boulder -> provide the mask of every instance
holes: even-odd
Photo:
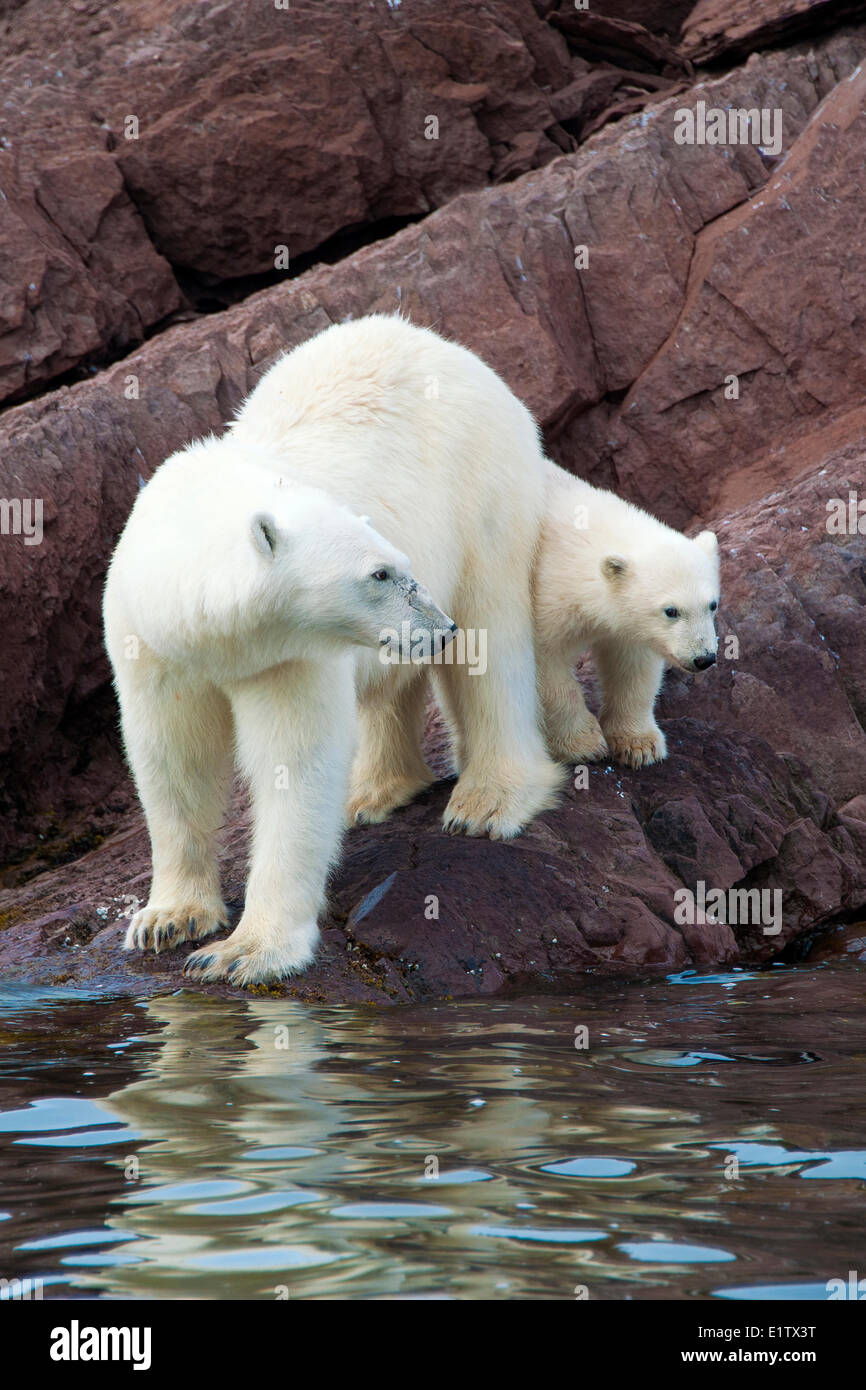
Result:
[[[643,23],[611,12],[612,7],[594,6],[580,10],[564,1],[559,8],[548,15],[548,21],[556,29],[564,34],[572,51],[582,58],[650,71],[683,71],[684,65],[673,43],[659,27],[654,31]]]
[[[539,167],[574,144],[551,112],[551,95],[572,79],[565,41],[537,16],[530,0],[507,0],[493,8],[479,0],[443,7],[440,0],[417,0],[410,6],[338,6],[318,0],[303,5],[190,3],[186,0],[43,0],[0,12],[4,117],[0,161],[0,259],[0,399],[16,399],[78,366],[99,365],[124,353],[183,301],[174,271],[192,296],[212,280],[290,273],[295,261],[342,232],[421,216],[464,190]]]
[[[674,37],[678,35],[683,22],[695,6],[696,0],[592,0],[587,7],[593,14],[609,20],[624,21],[628,24],[638,25],[654,34]],[[544,8],[548,11],[558,10],[563,13],[575,14],[576,8],[572,0],[551,0]]]
[[[770,176],[745,199],[728,201],[731,179],[738,177],[734,150],[715,147],[684,147],[704,160],[717,148],[721,170],[715,189],[716,213],[694,208],[705,196],[682,165],[683,194],[680,200],[685,217],[704,224],[686,244],[689,255],[678,301],[662,312],[666,266],[639,282],[641,256],[631,277],[635,314],[648,318],[655,308],[653,352],[638,363],[613,356],[612,301],[603,300],[603,342],[610,343],[610,370],[605,375],[611,398],[592,405],[561,458],[576,472],[606,473],[628,494],[681,523],[735,491],[734,475],[751,473],[762,454],[759,477],[787,478],[786,451],[819,422],[859,406],[866,390],[866,348],[859,323],[866,312],[866,260],[859,231],[858,193],[866,137],[866,75],[859,67],[833,89],[805,130],[785,106],[790,93],[778,83],[784,137],[781,159],[770,165]],[[713,83],[700,88],[701,99],[715,103]],[[671,102],[655,121],[671,119]],[[760,160],[753,147],[736,147]]]
[[[29,59],[19,59],[3,64],[4,111],[0,158],[0,400],[14,400],[85,361],[120,355],[143,340],[145,333],[182,304],[181,293],[168,262],[154,248],[110,149],[108,132],[94,120],[86,101],[70,93],[58,114],[56,69]]]
[[[862,17],[862,6],[858,0],[758,0],[697,0],[682,19],[679,50],[683,57],[695,63],[739,60],[751,53],[770,45],[793,40],[807,33],[816,34],[848,18]]]

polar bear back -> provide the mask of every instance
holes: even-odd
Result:
[[[275,361],[245,403],[231,429],[235,439],[271,454],[288,475],[328,490],[338,501],[370,516],[375,527],[410,556],[414,572],[448,611],[477,579],[478,566],[523,564],[526,548],[537,534],[544,498],[544,466],[537,427],[530,414],[490,368],[470,352],[398,317],[375,316],[335,326]]]

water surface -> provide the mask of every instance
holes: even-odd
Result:
[[[270,998],[226,1002],[187,991],[142,1002],[6,990],[0,1000],[0,1277],[43,1279],[44,1297],[158,1298],[403,1297],[571,1299],[584,1288],[592,1299],[827,1297],[826,1281],[866,1267],[862,1224],[866,1173],[864,965],[833,960],[816,965],[627,984],[589,979],[579,996],[441,1003],[401,1008],[318,1008]]]

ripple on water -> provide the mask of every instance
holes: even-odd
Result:
[[[429,1204],[406,1202],[369,1201],[350,1204],[331,1208],[330,1215],[337,1218],[363,1221],[429,1219],[439,1219],[453,1215],[451,1208]]]
[[[249,1272],[283,1272],[331,1265],[346,1257],[340,1254],[317,1249],[311,1246],[274,1246],[251,1250],[247,1248],[230,1248],[199,1255],[192,1255],[181,1258],[179,1266],[204,1271]]]
[[[71,1097],[36,1099],[24,1108],[0,1112],[0,1132],[23,1133],[34,1131],[46,1135],[60,1131],[100,1126],[120,1126],[122,1122],[119,1117],[97,1102]]]
[[[734,1254],[726,1250],[705,1246],[684,1244],[660,1240],[644,1242],[623,1242],[616,1247],[633,1259],[644,1262],[673,1264],[719,1262],[727,1262],[737,1258]]]
[[[598,1178],[603,1179],[623,1177],[635,1171],[637,1166],[634,1162],[614,1158],[592,1157],[581,1157],[558,1162],[539,1165],[541,1171],[558,1176],[582,1178]]]
[[[535,1243],[566,1245],[590,1243],[607,1239],[609,1233],[605,1230],[566,1228],[545,1229],[528,1226],[474,1226],[469,1229],[469,1234],[478,1237]]]
[[[852,1179],[861,1181],[866,1179],[866,1149],[843,1151],[809,1151],[787,1150],[783,1147],[756,1143],[732,1143],[728,1144],[715,1144],[710,1147],[727,1151],[735,1155],[740,1165],[747,1167],[767,1168],[798,1167],[806,1163],[817,1165],[800,1172],[799,1176],[804,1179]]]
[[[130,1238],[128,1233],[104,1229],[88,1231],[74,1231],[23,1242],[15,1248],[23,1251],[50,1250],[81,1246],[101,1245],[118,1242],[127,1242]]]
[[[712,1291],[714,1296],[725,1299],[807,1301],[827,1301],[828,1297],[827,1283],[777,1284],[771,1283],[716,1289]]]
[[[262,1214],[285,1210],[295,1206],[317,1202],[323,1200],[322,1193],[297,1189],[291,1191],[256,1193],[248,1196],[225,1200],[192,1204],[179,1209],[187,1214],[209,1216],[229,1216]]]
[[[440,1171],[435,1178],[423,1176],[413,1179],[414,1183],[428,1185],[434,1182],[436,1186],[458,1186],[491,1181],[494,1180],[494,1175],[486,1170],[469,1168]]]

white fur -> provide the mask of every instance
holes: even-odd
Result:
[[[716,536],[707,530],[691,540],[612,493],[597,489],[548,463],[547,506],[534,585],[538,677],[548,748],[562,761],[581,762],[610,754],[637,768],[666,757],[665,739],[654,718],[653,708],[666,663],[690,671],[716,655],[717,645],[713,606],[719,601],[719,563]],[[599,721],[588,710],[574,672],[575,660],[588,648],[594,654],[604,693]],[[676,619],[664,614],[669,607],[678,610]]]
[[[302,969],[313,958],[328,872],[339,850],[349,772],[355,747],[354,651],[379,648],[381,630],[409,622],[414,629],[446,630],[451,622],[412,579],[406,557],[365,522],[323,492],[280,474],[277,460],[256,455],[230,435],[194,444],[166,461],[139,495],[111,563],[104,598],[106,642],[115,675],[126,749],[147,819],[154,857],[150,901],[131,921],[125,946],[160,949],[211,934],[226,922],[216,855],[234,758],[251,787],[253,826],[251,863],[243,915],[231,936],[190,956],[186,968],[207,980],[229,975],[236,984],[271,979]]]
[[[354,510],[370,514],[375,527],[411,556],[413,570],[462,628],[488,631],[487,671],[471,676],[464,665],[432,667],[438,696],[452,729],[459,778],[445,813],[444,827],[505,838],[514,835],[538,812],[553,803],[562,774],[544,748],[535,676],[530,581],[544,505],[545,465],[534,420],[493,371],[471,353],[397,317],[376,316],[334,326],[278,360],[248,398],[230,432],[249,459],[268,459],[286,475],[323,488]],[[348,815],[357,822],[378,822],[429,784],[433,777],[421,753],[420,736],[430,667],[384,667],[371,653],[357,662],[360,744],[352,775]]]

